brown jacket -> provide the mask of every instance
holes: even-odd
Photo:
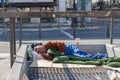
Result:
[[[66,50],[66,46],[64,42],[58,41],[50,41],[45,45],[46,49],[50,49],[49,48],[57,50],[61,52],[62,53]]]

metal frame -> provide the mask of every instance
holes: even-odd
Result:
[[[19,49],[21,47],[22,43],[22,26],[23,28],[22,22],[22,18],[20,18],[20,23],[19,21],[20,26],[20,30],[19,37],[20,38],[19,43]]]
[[[111,17],[111,21],[110,32],[110,44],[113,44],[113,31],[114,23],[114,19],[115,18]]]
[[[15,54],[16,56],[16,46],[15,31],[15,18],[32,18],[34,17],[39,18],[37,17],[43,18],[48,17],[46,18],[57,17],[69,17],[73,18],[82,17],[80,16],[85,17],[102,17],[106,18],[107,17],[111,17],[111,21],[110,36],[110,42],[112,45],[113,41],[113,25],[114,19],[112,18],[120,16],[120,11],[113,11],[115,12],[111,11],[110,12],[106,11],[87,11],[75,12],[77,11],[71,12],[13,12],[1,11],[0,13],[0,17],[3,18],[3,17],[6,18],[10,18],[10,47],[11,63],[11,67],[12,67],[14,59],[15,59],[14,56]],[[21,27],[20,30],[20,36],[22,36],[22,23],[20,22]],[[21,37],[20,40],[20,46],[22,42],[21,43],[22,39]],[[76,34],[74,33],[73,33],[74,35]],[[20,21],[22,21],[21,19]]]
[[[4,17],[2,16],[6,17],[11,18],[18,18],[22,17],[23,18],[38,18],[39,17],[44,18],[48,17],[46,18],[51,18],[55,16],[56,17],[71,17],[72,18],[79,17],[83,16],[81,17],[105,17],[103,18],[108,17],[116,17],[120,16],[120,11],[85,11],[77,12],[79,11],[67,12],[15,12],[1,11],[0,13],[0,17]]]
[[[15,18],[10,18],[10,63],[11,69],[14,62],[16,53],[16,44],[15,33],[16,35],[15,30]]]

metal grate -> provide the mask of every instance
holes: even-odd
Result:
[[[93,67],[77,68],[52,68],[54,67],[50,68],[37,68],[33,67],[35,68],[30,68],[29,77],[30,80],[110,80],[110,79],[107,73],[107,69],[106,69],[102,67]]]

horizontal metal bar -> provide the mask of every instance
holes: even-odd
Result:
[[[2,17],[13,18],[22,18],[20,17],[25,18],[39,17],[43,18],[48,17],[46,18],[57,17],[81,17],[79,16],[88,17],[119,17],[120,15],[120,11],[108,11],[110,12],[106,11],[85,11],[77,12],[79,11],[74,12],[76,11],[72,12],[15,12],[1,11],[0,14],[1,19]]]

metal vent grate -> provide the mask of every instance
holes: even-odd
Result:
[[[52,68],[54,67],[50,68],[37,68],[33,67],[35,68],[30,68],[29,76],[30,80],[110,80],[110,79],[107,73],[107,69],[106,69],[102,67],[97,67],[85,68],[87,67],[83,68]]]

